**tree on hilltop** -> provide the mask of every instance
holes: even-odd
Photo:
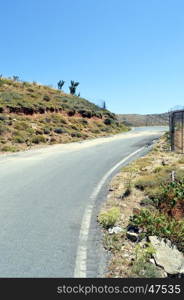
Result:
[[[19,76],[14,75],[13,77],[13,81],[19,81]]]
[[[58,85],[58,89],[61,90],[62,90],[63,84],[64,86],[65,81],[61,80],[56,84]]]
[[[104,100],[102,103],[102,109],[106,110],[107,109],[106,102]]]
[[[79,82],[71,81],[71,85],[69,86],[70,94],[75,95],[76,93],[76,89],[79,84]]]

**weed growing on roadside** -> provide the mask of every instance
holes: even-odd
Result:
[[[108,211],[103,211],[99,214],[98,219],[99,223],[106,229],[107,229],[114,226],[115,224],[118,220],[120,216],[120,209],[117,207],[113,207],[107,210]]]

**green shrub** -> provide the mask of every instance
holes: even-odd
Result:
[[[152,212],[147,209],[142,209],[139,214],[135,214],[134,216],[130,218],[130,224],[134,226],[140,227],[146,234],[148,236],[150,236],[155,235],[163,238],[167,238],[177,246],[180,251],[184,252],[184,221],[183,219],[179,221],[176,220],[168,216],[163,214],[158,211],[154,212]]]
[[[8,119],[7,118],[5,115],[0,115],[0,121],[4,121]]]
[[[35,92],[33,91],[35,90],[31,88],[27,88],[27,91],[31,93]]]
[[[16,121],[16,122],[14,126],[15,129],[20,130],[25,130],[29,128],[29,124],[24,121]]]
[[[114,120],[110,118],[108,118],[104,120],[104,124],[107,125],[112,125],[114,122]]]
[[[136,254],[136,258],[133,264],[132,269],[133,274],[135,274],[140,278],[157,278],[161,277],[161,275],[159,271],[155,265],[149,262],[149,260],[155,252],[155,250],[152,246],[151,244],[147,243],[145,248],[140,247],[142,246],[137,245],[135,250]]]
[[[161,274],[155,265],[149,262],[145,262],[144,260],[140,259],[135,262],[134,263],[132,269],[133,274],[135,274],[140,278],[160,278],[162,277]]]
[[[55,127],[54,132],[58,134],[62,134],[66,132],[63,128],[56,128]]]
[[[95,134],[99,134],[100,132],[100,130],[98,129],[92,129],[91,132]]]
[[[34,130],[34,129],[30,127],[31,128],[27,128],[26,131],[29,135],[33,135],[35,131]]]
[[[118,220],[120,216],[120,209],[117,207],[113,207],[106,211],[103,211],[99,214],[98,219],[99,223],[105,228],[113,227]]]
[[[67,112],[68,116],[74,116],[76,112],[74,108],[73,110],[70,110]]]
[[[82,137],[82,134],[79,132],[72,132],[71,135],[71,137],[77,137],[78,138]]]
[[[0,135],[2,135],[9,131],[7,127],[2,125],[0,125]]]
[[[17,152],[18,150],[15,146],[7,145],[3,146],[1,149],[1,151],[6,152]]]
[[[83,125],[88,125],[88,120],[87,120],[83,118],[82,118],[78,121]]]
[[[91,118],[92,116],[92,111],[88,110],[78,110],[78,111],[81,115],[81,116],[85,118],[86,117],[87,118]]]
[[[44,95],[43,98],[44,101],[48,102],[52,99],[47,95]]]
[[[74,130],[78,130],[77,126],[73,125],[70,127]]]
[[[25,139],[21,136],[15,136],[12,138],[12,142],[15,143],[24,143],[25,141]]]
[[[65,119],[61,118],[60,121],[60,123],[65,124],[67,124],[67,121]]]
[[[44,134],[50,134],[51,130],[48,128],[44,128]]]
[[[163,185],[162,187],[162,191],[163,190],[159,200],[159,204],[163,203],[163,202],[167,204],[168,207],[173,207],[176,205],[177,201],[184,201],[184,178],[182,178],[182,179],[178,181],[176,180],[173,182],[168,183]]]
[[[44,143],[46,142],[46,140],[44,136],[42,135],[36,135],[32,137],[31,142],[35,144]]]
[[[108,132],[109,130],[109,128],[107,127],[101,128],[101,131],[104,132]]]
[[[140,205],[143,206],[150,206],[154,205],[154,201],[153,200],[149,198],[144,198],[146,199],[141,200]]]

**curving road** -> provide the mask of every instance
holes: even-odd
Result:
[[[107,185],[112,176],[125,164],[148,151],[150,143],[161,135],[167,129],[163,127],[154,127],[150,128],[138,128],[130,132],[111,137],[92,140],[79,143],[51,146],[46,148],[28,151],[11,155],[1,156],[0,161],[0,277],[101,277],[104,270],[106,257],[100,242],[101,234],[96,222],[96,215],[107,192]]]

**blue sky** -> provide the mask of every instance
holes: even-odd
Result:
[[[82,96],[96,103],[105,100],[109,109],[116,113],[156,113],[168,111],[172,106],[184,104],[184,16],[184,0],[30,0],[8,0],[1,1],[0,20],[0,72],[5,76],[19,75],[22,80],[35,81],[56,86],[57,80],[62,79],[66,81],[64,88],[67,93],[70,80],[75,80],[80,82],[79,90]]]

